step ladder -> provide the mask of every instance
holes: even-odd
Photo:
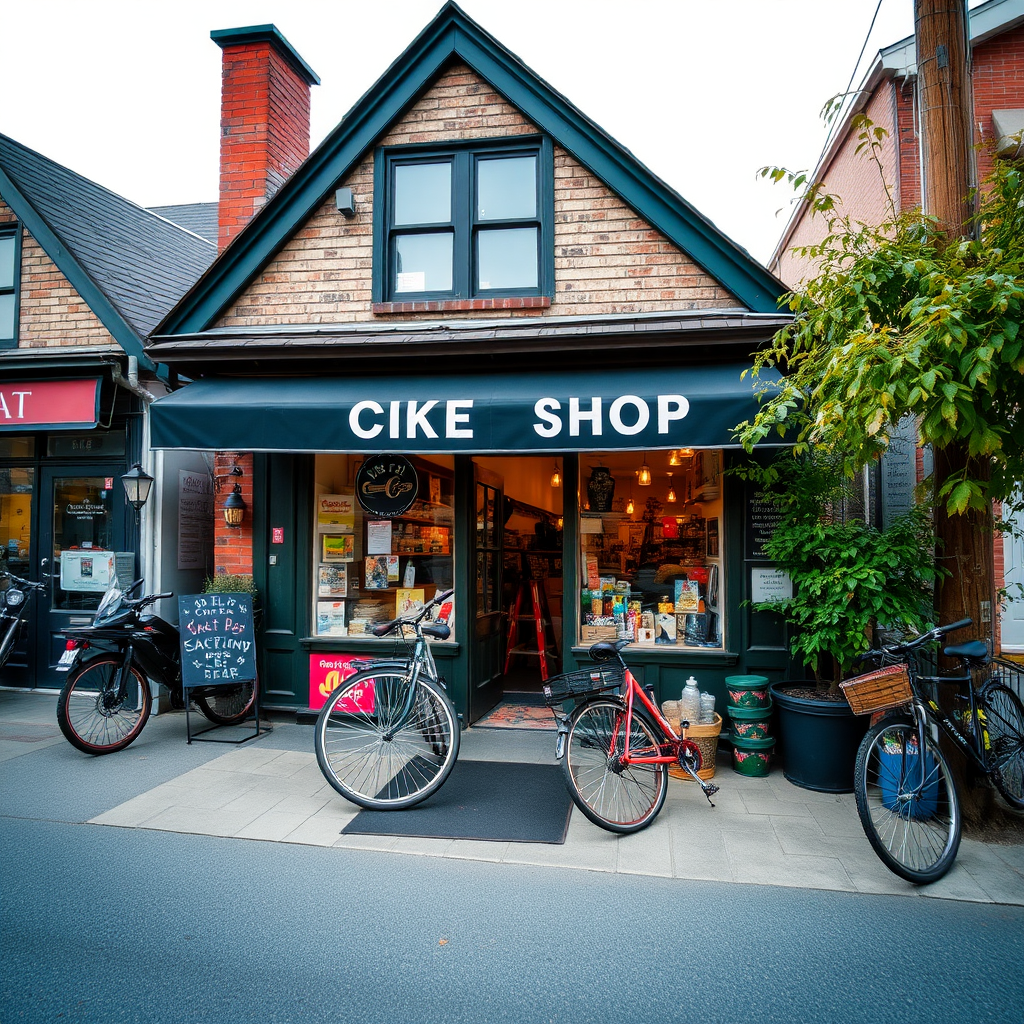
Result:
[[[549,677],[548,658],[556,663],[558,657],[551,624],[547,611],[546,602],[537,581],[524,581],[519,585],[510,615],[504,670],[506,674],[515,656],[538,657],[542,681],[547,681]],[[519,626],[532,622],[534,627],[532,636],[520,643]],[[525,607],[528,600],[530,608]]]

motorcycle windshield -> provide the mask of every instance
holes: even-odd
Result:
[[[95,625],[101,625],[115,616],[118,612],[124,599],[124,594],[116,587],[108,590],[104,595],[97,609],[95,620]]]

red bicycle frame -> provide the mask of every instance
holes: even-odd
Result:
[[[623,765],[640,764],[677,764],[679,759],[679,747],[685,741],[683,737],[676,734],[669,723],[662,715],[654,702],[650,699],[627,667],[625,671],[626,694],[625,748],[620,758]],[[657,755],[633,754],[629,745],[632,732],[633,708],[634,696],[639,696],[641,702],[661,729],[665,740],[665,744],[659,744]],[[660,748],[664,745],[671,745],[672,753],[663,753]],[[614,752],[615,737],[613,737],[613,746],[610,755]]]

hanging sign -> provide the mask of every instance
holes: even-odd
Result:
[[[404,514],[416,500],[419,484],[417,471],[410,461],[403,456],[383,454],[366,458],[359,468],[356,479],[356,493],[359,504],[365,511],[383,518],[392,518]]]

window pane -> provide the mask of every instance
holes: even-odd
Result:
[[[394,293],[413,292],[452,291],[452,269],[453,237],[450,233],[432,233],[430,234],[402,235],[396,237],[395,243],[397,258]]]
[[[14,269],[15,235],[0,235],[0,288],[14,288]]]
[[[0,294],[0,340],[8,341],[14,339],[14,321],[15,299],[14,293]]]
[[[478,235],[478,286],[480,290],[497,289],[538,288],[538,228],[518,228],[482,231]]]
[[[451,163],[446,163],[402,165],[395,166],[395,203],[394,224],[398,226],[404,225],[446,223],[451,222]]]
[[[536,156],[480,160],[477,164],[477,218],[481,220],[497,220],[535,217],[537,211]]]

